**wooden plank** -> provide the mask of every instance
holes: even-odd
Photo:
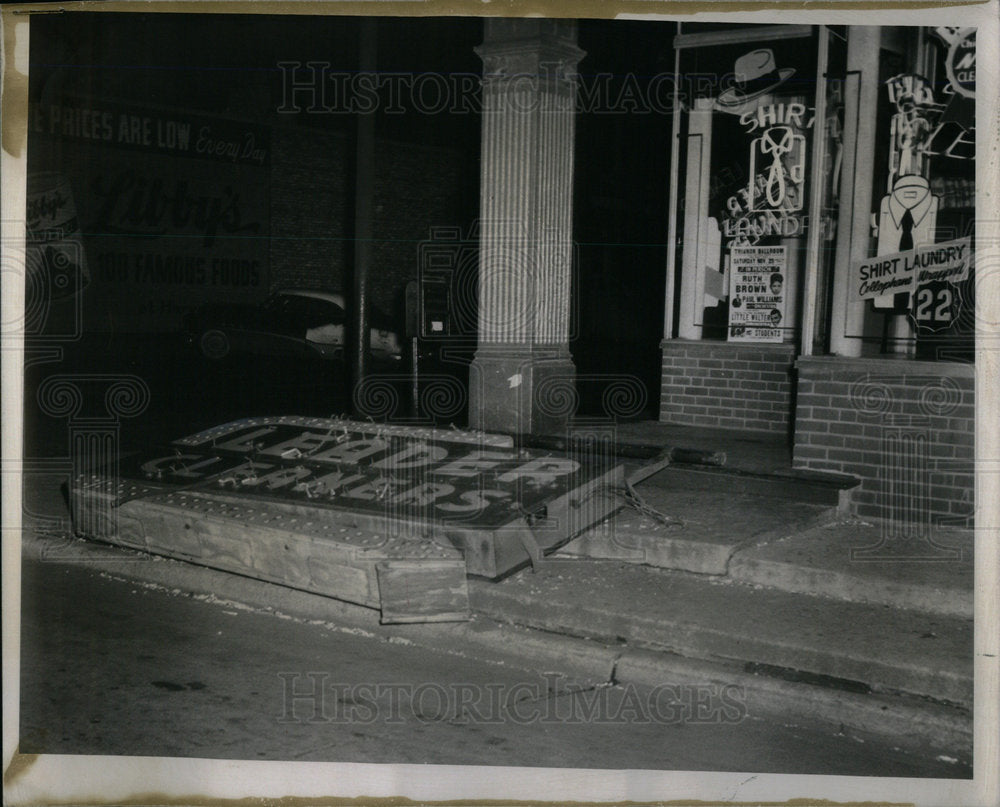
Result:
[[[375,608],[379,608],[375,563],[364,566],[352,566],[325,555],[319,551],[308,557],[307,562],[310,576],[308,584],[300,587],[332,598]]]
[[[666,456],[662,456],[652,461],[630,469],[626,474],[626,478],[629,483],[634,485],[649,478],[670,465],[672,461],[668,452]]]
[[[377,568],[382,624],[392,624],[425,622],[466,621],[471,618],[466,571],[464,561],[415,561],[398,560],[378,562]]]
[[[140,522],[145,537],[142,548],[149,552],[242,574],[370,607],[378,607],[375,560],[358,560],[358,547],[304,531],[306,525],[300,525],[301,532],[296,532],[290,521],[287,529],[219,515],[209,515],[190,508],[182,509],[177,502],[166,502],[164,497],[156,500],[130,501],[121,507],[130,520]]]
[[[524,533],[530,533],[531,529],[524,517],[518,517],[499,529],[481,530],[465,528],[456,528],[449,530],[449,537],[458,544],[465,561],[468,574],[493,579],[497,579],[516,569],[520,568],[529,562],[529,556],[525,548]]]
[[[406,536],[382,536],[336,522],[331,525],[322,512],[308,520],[295,513],[273,512],[271,508],[248,508],[245,500],[234,504],[222,497],[188,491],[173,492],[146,499],[127,502],[120,508],[119,523],[130,525],[126,533],[102,538],[162,555],[263,579],[371,607],[380,607],[376,563],[394,558],[415,564],[443,562],[458,563],[464,571],[465,565],[461,551],[447,542],[414,539]]]

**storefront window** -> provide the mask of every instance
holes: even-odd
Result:
[[[745,26],[736,28],[682,26],[675,43],[681,85],[673,176],[675,250],[671,261],[673,298],[670,336],[686,339],[795,344],[801,354],[901,355],[925,359],[971,360],[973,348],[973,241],[975,173],[975,30],[943,27],[862,29],[840,26]]]
[[[927,144],[927,173],[930,191],[938,200],[935,242],[949,242],[959,239],[968,239],[970,252],[974,243],[975,189],[975,31],[940,27],[929,37],[932,48],[934,85],[943,108]],[[972,361],[974,346],[974,275],[968,270],[965,279],[934,281],[918,286],[914,308],[917,358]]]
[[[913,29],[905,46],[887,41],[881,55],[875,134],[870,236],[867,257],[855,263],[851,294],[866,305],[864,339],[867,354],[907,355],[922,359],[972,360],[973,344],[973,242],[975,149],[975,31],[970,29]]]
[[[826,293],[827,263],[823,245],[834,236],[842,87],[827,80],[826,45],[819,47],[819,38],[832,36],[827,28],[747,26],[739,30],[689,32],[678,37],[680,70],[687,93],[683,109],[682,154],[678,161],[680,298],[677,313],[677,335],[683,338],[726,340],[732,342],[793,342],[799,339],[805,270],[809,260],[822,276],[813,293]],[[823,92],[822,117],[817,119],[817,91]],[[814,164],[819,141],[821,166]]]

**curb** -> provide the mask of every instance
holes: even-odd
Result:
[[[427,650],[471,658],[534,673],[559,673],[577,685],[613,684],[639,686],[704,685],[738,687],[749,717],[779,717],[785,722],[816,721],[848,731],[886,738],[901,746],[933,745],[972,758],[972,717],[965,711],[906,696],[856,693],[748,673],[731,663],[692,659],[672,653],[611,644],[521,625],[506,624],[478,613],[471,622],[381,625],[376,611],[323,596],[188,563],[78,539],[62,540],[55,554],[43,539],[25,533],[22,543],[22,558],[32,562],[86,565],[100,573],[182,592],[214,602],[237,604],[287,618],[334,623],[335,628],[363,634],[388,643],[411,644]]]
[[[293,588],[182,561],[82,539],[61,540],[56,554],[48,551],[43,539],[23,537],[22,559],[42,563],[85,566],[103,574],[216,602],[241,606],[304,621],[330,623],[331,628],[351,631],[392,643],[417,645],[425,648],[533,672],[557,670],[579,682],[596,683],[610,682],[620,649],[595,642],[498,622],[480,614],[467,622],[396,624],[380,625],[378,610]]]
[[[972,704],[973,684],[970,667],[969,675],[916,662],[911,658],[901,664],[872,651],[871,642],[865,642],[857,651],[833,650],[817,641],[785,641],[777,634],[760,636],[715,626],[710,627],[677,614],[664,617],[637,612],[625,614],[595,607],[587,608],[576,602],[551,599],[542,610],[535,606],[536,591],[526,593],[498,588],[487,588],[476,581],[469,592],[472,609],[496,620],[602,643],[619,642],[706,663],[754,663],[767,669],[794,671],[823,680],[837,680],[867,686],[871,692],[899,694],[909,698],[952,704],[959,708],[967,708]],[[838,606],[850,608],[868,608],[862,604],[839,601]],[[778,596],[799,597],[805,596],[771,590]],[[823,598],[810,598],[811,603],[822,608]],[[936,616],[920,615],[925,621]],[[688,597],[686,590],[677,596]]]
[[[696,662],[682,657],[666,660],[663,653],[638,649],[624,653],[616,668],[616,681],[656,687],[664,682],[663,667],[669,668],[671,683],[698,683],[741,688],[749,716],[782,715],[788,719],[817,721],[840,727],[839,732],[853,731],[873,734],[903,744],[929,741],[951,748],[971,758],[973,744],[972,717],[964,711],[928,702],[913,702],[913,699],[874,694],[861,694],[747,673],[735,668]]]

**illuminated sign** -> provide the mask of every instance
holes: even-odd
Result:
[[[273,418],[259,424],[233,423],[227,433],[203,439],[188,438],[175,442],[173,451],[141,462],[137,469],[142,478],[168,484],[194,485],[199,489],[332,506],[382,513],[388,510],[429,518],[499,525],[509,520],[511,512],[531,512],[543,506],[545,499],[587,475],[580,461],[568,456],[452,441],[442,431],[433,439],[422,439],[403,434],[390,434],[360,423],[325,428],[305,428]]]
[[[889,189],[893,184],[896,177],[913,174],[927,176],[929,149],[943,106],[935,101],[933,90],[929,81],[922,76],[909,73],[895,76],[886,81],[889,102],[897,108],[890,125],[890,160]]]
[[[722,221],[722,235],[730,241],[729,246],[755,246],[761,239],[772,237],[788,238],[803,235],[804,226],[798,212],[803,209],[806,154],[806,139],[802,132],[813,125],[813,111],[803,103],[796,102],[763,103],[740,114],[739,121],[748,134],[756,134],[750,145],[749,182],[726,201],[727,218]]]
[[[936,100],[930,82],[924,77],[914,74],[902,74],[889,79],[886,83],[889,100],[897,109],[891,120],[890,169],[888,187],[892,187],[896,177],[911,174],[927,175],[930,157],[940,155],[954,159],[974,159],[975,150],[974,104],[970,101],[963,102],[969,109],[968,114],[955,116],[956,103],[974,96],[974,52],[975,40],[973,35],[971,42],[971,62],[967,56],[961,63],[971,65],[971,69],[960,71],[965,80],[965,85],[956,85],[958,74],[951,82],[952,100],[947,107]]]
[[[804,180],[805,137],[788,126],[777,126],[767,130],[760,137],[755,139],[751,147],[750,166],[750,176],[757,176],[757,166],[766,163],[762,193],[752,193],[756,188],[755,182],[750,185],[750,210],[757,211],[779,209],[799,211],[802,207],[802,187]]]
[[[508,436],[386,425],[325,418],[277,417],[242,420],[174,441],[170,446],[144,457],[122,461],[121,476],[135,481],[137,492],[149,485],[158,490],[183,490],[205,495],[254,500],[262,505],[297,506],[321,513],[335,511],[380,530],[411,533],[472,530],[478,535],[519,524],[548,534],[538,541],[542,546],[555,545],[605,516],[619,505],[611,484],[622,475],[606,440],[601,440],[602,450],[595,452],[586,431],[570,439],[567,452],[517,449]],[[560,522],[558,512],[569,513]]]
[[[943,26],[937,28],[935,32],[945,42],[949,49],[945,61],[945,67],[951,91],[969,98],[975,98],[976,76],[976,28],[960,28]]]
[[[496,578],[531,562],[607,517],[620,506],[624,472],[615,462],[609,430],[584,429],[565,438],[566,451],[525,450],[503,435],[346,420],[289,416],[245,419],[190,435],[144,457],[121,459],[110,470],[84,472],[74,478],[70,491],[74,530],[84,536],[274,582],[381,609],[383,621],[437,621],[468,618],[467,574]]]

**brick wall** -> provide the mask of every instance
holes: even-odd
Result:
[[[342,290],[353,259],[353,221],[352,148],[347,136],[306,128],[274,127],[270,197],[271,223],[271,289],[293,286]],[[418,278],[418,244],[428,238],[432,226],[464,226],[470,216],[460,208],[464,168],[457,151],[377,140],[376,153],[373,270],[369,278],[369,294],[375,306],[390,314],[398,307],[407,281]]]
[[[661,343],[662,361],[660,421],[678,424],[786,434],[789,430],[792,405],[792,373],[795,351],[793,344],[751,345],[705,341],[665,340]]]
[[[854,474],[862,483],[851,492],[851,509],[859,516],[971,527],[974,499],[974,367],[965,364],[828,357],[812,357],[799,359],[793,464],[797,467]]]
[[[408,281],[419,277],[419,243],[429,238],[431,227],[467,227],[469,222],[478,217],[478,208],[464,211],[460,204],[464,170],[472,170],[473,180],[478,183],[478,166],[464,166],[460,153],[449,149],[410,145],[391,141],[379,141],[376,146],[375,231],[374,260],[377,270],[369,280],[371,298],[384,310],[389,311],[391,305],[401,305],[400,295]]]
[[[303,128],[273,127],[272,132],[272,153],[270,187],[270,288],[301,287],[341,290],[344,272],[349,260],[349,236],[353,227],[352,207],[349,203],[351,158],[346,138],[341,135]]]

